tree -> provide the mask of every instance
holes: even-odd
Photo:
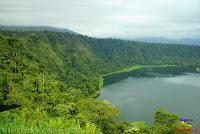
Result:
[[[110,124],[111,124],[115,121],[116,117],[119,113],[119,110],[107,104],[109,103],[105,101],[100,101],[93,99],[82,99],[77,103],[78,109],[79,107],[80,114],[82,114],[90,121],[96,124],[101,128],[102,128],[102,131],[106,133],[111,128],[108,128]]]

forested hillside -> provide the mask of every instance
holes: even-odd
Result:
[[[146,65],[153,64],[158,65],[163,64],[190,65],[194,65],[200,62],[200,58],[199,60],[200,54],[200,47],[198,46],[177,45],[163,44],[144,43],[140,42],[130,41],[126,41],[114,39],[103,39],[93,38],[82,36],[81,37],[81,41],[89,45],[89,49],[90,47],[92,51],[96,55],[98,59],[103,60],[106,65],[109,65],[109,68],[113,66],[113,69],[117,69],[119,67],[129,66],[135,64],[139,64]]]
[[[173,133],[178,128],[186,128],[191,127],[186,124],[180,124],[178,115],[169,113],[161,110],[156,113],[155,120],[152,126],[148,126],[144,123],[140,122],[135,122],[132,124],[122,121],[117,120],[116,117],[119,113],[118,109],[113,107],[106,101],[99,101],[92,97],[100,90],[103,84],[103,80],[102,75],[119,70],[132,65],[161,65],[165,64],[187,66],[198,68],[200,61],[200,46],[195,46],[156,44],[152,44],[130,41],[126,41],[114,39],[100,39],[79,35],[75,35],[66,33],[48,32],[22,32],[0,31],[0,77],[1,81],[0,96],[0,100],[1,108],[15,104],[18,108],[6,111],[0,113],[0,127],[5,128],[15,129],[19,128],[23,130],[28,128],[48,133],[47,128],[58,133],[104,133],[108,134],[119,133],[150,133],[161,134]],[[0,129],[0,133],[5,130]]]
[[[0,30],[3,31],[16,31],[20,32],[21,30],[21,32],[26,31],[43,31],[56,32],[67,33],[74,34],[78,34],[73,31],[66,29],[62,28],[58,28],[49,26],[12,26],[0,25]]]

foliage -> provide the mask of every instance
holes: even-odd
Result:
[[[80,100],[77,105],[78,105],[79,109],[80,109],[80,113],[90,121],[96,124],[101,128],[102,128],[103,132],[108,133],[109,129],[111,129],[111,127],[110,127],[114,121],[115,123],[115,117],[119,114],[119,110],[107,104],[109,103],[102,101],[98,101],[94,99],[82,99],[84,100]],[[112,128],[112,129],[116,129],[117,128]],[[111,131],[114,132],[114,131],[115,130]]]
[[[80,125],[79,121],[75,119],[71,119],[67,120],[65,118],[61,117],[51,118],[46,111],[43,111],[43,110],[39,108],[35,109],[32,109],[25,107],[20,110],[21,111],[11,112],[7,111],[0,114],[0,127],[1,125],[0,133],[8,133],[21,134],[34,133],[32,134],[38,133],[38,134],[42,133],[46,134],[51,133],[56,133],[63,134],[67,133],[71,134],[78,133],[82,134],[89,133],[94,133],[101,134],[100,130],[93,123],[87,122],[85,126],[80,127]]]
[[[177,121],[178,116],[162,111],[156,113],[154,125],[150,128],[145,124],[140,122],[136,122],[131,125],[129,123],[117,120],[116,118],[120,111],[113,107],[105,101],[99,101],[94,99],[99,93],[103,85],[103,75],[121,70],[126,71],[137,69],[150,65],[155,66],[178,65],[194,67],[198,72],[200,60],[200,46],[168,45],[154,44],[120,40],[114,39],[100,39],[79,35],[75,35],[66,33],[48,32],[24,32],[0,31],[0,104],[9,106],[13,104],[21,105],[21,107],[0,113],[0,124],[1,128],[9,129],[21,131],[13,133],[27,133],[25,129],[33,129],[43,133],[49,133],[44,129],[59,130],[59,133],[104,133],[108,134],[133,133],[138,130],[136,133],[172,133],[180,125]],[[0,133],[4,132],[0,129]]]
[[[170,113],[163,110],[157,110],[157,111],[154,118],[154,122],[152,126],[150,126],[150,127],[145,124],[145,122],[133,122],[129,128],[124,131],[124,134],[173,134],[180,133],[176,130],[184,130],[191,129],[191,126],[189,124],[185,123],[179,122],[179,116],[176,114]],[[188,132],[184,132],[184,134],[188,134]]]

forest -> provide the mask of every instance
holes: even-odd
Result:
[[[18,134],[21,133],[45,133],[94,134],[98,133],[113,134],[169,134],[182,133],[175,130],[184,129],[192,129],[191,125],[179,121],[179,115],[160,109],[157,110],[152,124],[148,125],[144,122],[128,122],[116,119],[120,113],[120,109],[114,107],[110,102],[95,100],[103,86],[103,75],[122,70],[125,68],[135,65],[151,66],[170,65],[185,66],[195,68],[198,72],[200,69],[200,46],[191,46],[175,44],[160,44],[146,43],[116,39],[106,39],[94,38],[77,34],[43,31],[0,31],[0,104],[1,108],[0,117],[0,133],[10,132]],[[185,134],[190,132],[181,132]]]

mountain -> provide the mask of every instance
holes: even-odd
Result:
[[[1,112],[0,115],[0,126],[5,129],[0,129],[0,133],[7,133],[7,128],[11,128],[15,131],[20,131],[25,130],[25,133],[36,131],[39,133],[47,133],[49,132],[63,134],[67,133],[72,134],[76,133],[87,134],[124,134],[135,133],[134,127],[129,122],[121,121],[117,119],[118,114],[120,113],[118,109],[111,105],[106,101],[101,101],[94,99],[99,93],[103,85],[103,79],[102,75],[114,72],[135,65],[174,65],[194,67],[199,66],[200,60],[200,46],[178,45],[172,45],[168,44],[164,45],[114,39],[102,39],[73,34],[59,32],[41,31],[37,32],[29,31],[0,31],[0,106],[1,110],[7,107],[13,107],[13,104],[20,106],[18,108]],[[143,126],[137,130],[138,133],[157,134],[175,133],[175,126],[183,129],[182,125],[179,121],[178,115],[159,110],[156,114],[152,125],[148,126],[142,122],[133,122]]]
[[[68,33],[73,34],[77,34],[77,33],[71,30],[66,29],[62,28],[60,28],[49,26],[10,26],[0,25],[0,30],[5,31],[46,31],[55,32]]]
[[[151,43],[155,43],[172,44],[177,44],[194,45],[200,45],[200,38],[189,38],[173,39],[161,37],[140,37],[142,38],[137,38],[131,39],[131,38],[127,40],[133,40],[143,42]],[[68,33],[77,35],[78,33],[75,32],[71,30],[63,28],[59,28],[50,26],[12,26],[0,25],[0,30],[5,31],[44,31],[55,32]]]
[[[182,44],[195,45],[200,45],[200,38],[183,38],[179,40],[178,39],[178,43]]]
[[[173,39],[161,37],[142,37],[140,38],[136,38],[133,40],[139,41],[153,43],[157,43],[172,44],[178,44],[193,45],[200,45],[200,38],[189,38]]]

